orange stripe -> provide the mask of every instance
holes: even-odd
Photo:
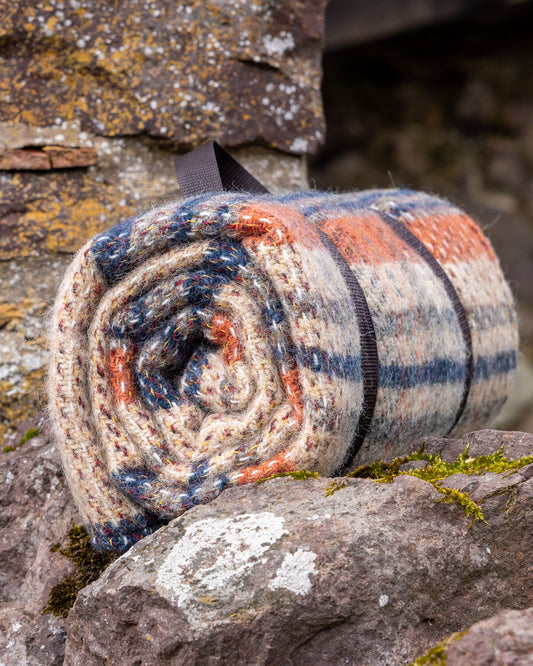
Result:
[[[474,260],[484,255],[493,260],[497,259],[490,243],[473,220],[464,213],[456,213],[442,214],[429,217],[416,217],[410,220],[401,218],[401,220],[428,248],[439,262],[444,263]]]
[[[133,377],[133,366],[134,354],[133,350],[119,349],[112,349],[109,351],[108,364],[108,373],[111,392],[114,404],[128,404],[134,401],[136,396],[136,392]]]
[[[299,379],[299,374],[297,368],[292,368],[294,369],[281,373],[281,377],[288,400],[292,407],[292,413],[298,425],[301,425],[303,417],[303,393]]]
[[[239,478],[238,484],[242,485],[260,480],[260,479],[267,478],[277,473],[292,471],[295,465],[287,460],[288,451],[284,451],[276,456],[261,464],[260,465],[248,467],[243,469]]]
[[[407,259],[416,261],[420,261],[417,254],[410,248],[406,248],[391,228],[376,214],[371,211],[364,215],[332,217],[321,223],[320,228],[335,244],[349,264],[353,266],[361,263],[373,265],[385,262],[393,262]]]
[[[318,237],[314,229],[313,225],[309,224],[301,214],[290,208],[279,204],[264,203],[260,204],[254,204],[244,208],[239,214],[238,220],[227,227],[233,229],[240,237],[251,240],[246,244],[253,245],[252,238],[259,237],[273,245],[277,245],[286,243],[291,244],[296,240],[301,245],[315,246],[318,242]]]
[[[242,360],[243,356],[241,344],[234,332],[235,328],[231,320],[226,316],[218,312],[213,318],[212,322],[212,326],[210,330],[210,335],[213,342],[223,346],[223,359],[226,364],[230,365],[238,361]]]

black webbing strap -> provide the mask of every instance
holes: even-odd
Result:
[[[187,197],[209,192],[240,191],[254,193],[268,193],[268,190],[215,141],[211,140],[192,151],[175,159],[176,174],[182,196]]]
[[[462,398],[453,423],[447,434],[453,430],[462,416],[469,394],[473,376],[473,353],[471,332],[467,317],[466,311],[460,298],[450,279],[438,261],[430,251],[414,233],[398,219],[391,214],[384,212],[380,212],[381,218],[391,227],[398,237],[415,250],[426,262],[430,268],[443,285],[452,305],[460,327],[465,347],[465,358],[466,370]]]
[[[365,439],[371,424],[376,404],[379,380],[379,367],[376,334],[372,318],[367,301],[361,286],[346,260],[336,245],[322,230],[318,229],[319,236],[339,269],[351,296],[355,309],[357,322],[360,334],[360,349],[362,384],[363,393],[361,410],[355,436],[347,452],[341,466],[333,475],[338,476],[343,475],[351,467],[354,458],[360,449]]]

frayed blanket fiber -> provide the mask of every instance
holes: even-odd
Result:
[[[235,193],[207,194],[175,202],[123,222],[91,240],[76,256],[60,287],[53,318],[49,375],[49,412],[70,487],[96,549],[121,551],[192,506],[209,501],[227,487],[254,482],[280,472],[307,469],[330,475],[374,459],[393,457],[403,443],[428,435],[440,436],[482,426],[499,411],[509,392],[517,356],[516,318],[512,298],[488,239],[467,215],[439,198],[406,190],[378,190],[340,195],[314,192],[278,196]]]

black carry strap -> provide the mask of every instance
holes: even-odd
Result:
[[[182,196],[187,197],[210,192],[235,191],[240,191],[252,193],[268,193],[267,189],[215,141],[211,140],[194,150],[177,158],[175,164],[177,178]]]

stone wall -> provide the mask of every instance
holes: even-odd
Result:
[[[92,0],[55,0],[33,3],[17,0],[1,4],[0,50],[0,439],[25,417],[46,403],[43,386],[46,362],[46,316],[71,255],[90,237],[126,217],[179,195],[173,164],[176,153],[185,151],[212,137],[233,150],[235,156],[272,190],[299,188],[306,186],[305,155],[322,143],[324,131],[320,86],[325,0],[265,0],[220,2],[199,0],[115,3],[110,5]]]
[[[492,240],[516,296],[519,311],[522,355],[517,385],[504,426],[533,432],[533,195],[533,56],[530,27],[533,21],[533,2],[509,8],[486,11],[462,22],[428,28],[354,48],[327,53],[324,59],[324,103],[328,130],[325,147],[310,165],[311,181],[320,188],[358,189],[395,186],[423,189],[448,197],[476,218]]]

